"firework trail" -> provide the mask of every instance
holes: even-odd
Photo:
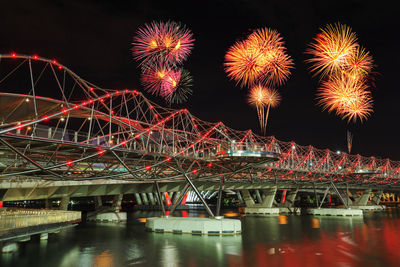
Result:
[[[279,105],[281,98],[277,90],[266,88],[259,84],[251,88],[248,100],[249,104],[256,107],[258,115],[260,126],[263,133],[265,135],[268,119],[270,107],[274,108]],[[265,108],[268,110],[265,112]]]

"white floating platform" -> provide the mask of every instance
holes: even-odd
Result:
[[[149,231],[161,233],[187,234],[210,235],[230,235],[241,234],[241,221],[237,219],[228,219],[220,218],[222,219],[208,218],[182,217],[153,217],[151,218],[147,218],[146,223],[146,230]]]
[[[360,209],[366,211],[382,211],[386,209],[386,206],[382,205],[366,205],[364,206],[349,206],[353,209]]]
[[[104,212],[106,213],[101,213],[91,216],[86,219],[89,221],[93,221],[112,222],[117,222],[126,221],[127,219],[127,213],[125,212]]]
[[[334,208],[312,208],[307,210],[307,213],[312,215],[325,216],[363,216],[363,213],[361,209],[348,209],[342,208],[344,209]]]
[[[246,215],[279,215],[280,211],[280,208],[274,208],[256,207],[245,207],[244,206],[243,211]]]
[[[4,244],[2,248],[2,252],[5,253],[9,253],[14,252],[18,250],[18,246],[17,243],[13,242],[13,243]]]

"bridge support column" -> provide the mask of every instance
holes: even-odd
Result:
[[[237,197],[240,203],[245,203],[243,199],[240,191],[238,191],[236,192],[237,196]]]
[[[137,204],[139,205],[143,205],[142,199],[141,198],[139,194],[140,193],[136,193],[134,194]]]
[[[150,201],[151,205],[155,206],[156,204],[153,194],[154,193],[147,193],[148,197],[148,198]]]
[[[45,199],[45,209],[52,209],[52,199]]]
[[[382,191],[378,191],[376,195],[374,195],[373,199],[372,199],[370,204],[368,204],[368,200],[370,199],[372,189],[368,189],[364,191],[362,195],[357,198],[357,202],[356,200],[351,207],[353,208],[357,208],[363,210],[373,210],[380,211],[378,210],[383,210],[386,208],[382,205],[379,205],[379,201],[382,195]]]
[[[123,194],[118,194],[120,195],[114,195],[113,204],[112,203],[112,208],[114,212],[119,212],[120,210],[121,205],[123,197]]]
[[[274,208],[272,207],[274,202],[276,193],[277,191],[277,187],[275,186],[264,190],[262,190],[264,197],[263,201],[259,204],[254,204],[254,200],[251,197],[248,191],[249,190],[243,190],[243,196],[246,203],[246,207],[244,209],[244,213],[250,215],[275,215],[279,214],[280,209],[278,208]],[[249,201],[250,205],[247,205]]]
[[[149,203],[148,198],[147,199],[146,193],[141,193],[141,195],[144,205],[147,205],[148,207]]]
[[[126,221],[127,219],[127,213],[125,212],[120,212],[120,209],[123,197],[123,194],[113,195],[113,201],[111,207],[102,206],[102,201],[101,196],[99,196],[95,197],[95,204],[96,210],[93,212],[88,213],[87,218],[87,220],[91,221],[104,222],[119,222]]]
[[[272,208],[273,202],[274,204],[275,196],[277,191],[277,187],[273,187],[266,190],[263,190],[263,192],[265,196],[263,201],[262,204],[263,207]]]
[[[95,210],[98,210],[102,208],[102,200],[101,196],[95,196],[94,198]]]
[[[60,202],[59,209],[60,210],[68,210],[68,206],[70,199],[70,197],[69,196],[66,196],[62,197]]]
[[[363,216],[363,214],[362,210],[357,208],[353,208],[353,209],[349,207],[350,202],[348,186],[346,184],[345,197],[344,199],[342,195],[336,186],[333,182],[334,181],[330,181],[330,183],[326,189],[323,199],[320,205],[317,205],[317,208],[311,208],[307,209],[307,213],[316,216]],[[322,204],[331,188],[339,198],[343,204],[345,208],[321,208]],[[315,192],[315,188],[314,186],[314,190]]]
[[[371,202],[375,205],[379,205],[379,203],[382,197],[383,193],[383,191],[377,191],[374,195],[374,197],[373,197]]]
[[[242,190],[241,193],[243,197],[243,199],[247,207],[250,207],[255,205],[255,203],[249,191],[250,190]]]
[[[256,196],[256,198],[258,203],[262,203],[262,199],[260,193],[258,189],[255,190]]]
[[[295,189],[288,191],[287,190],[285,202],[283,203],[283,207],[280,207],[280,213],[289,213],[300,214],[300,209],[299,207],[295,207],[294,205],[298,191],[298,188]]]

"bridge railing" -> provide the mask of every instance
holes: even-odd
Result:
[[[78,221],[81,220],[81,212],[77,211],[46,210],[36,210],[14,209],[4,209],[0,209],[0,237],[4,233],[10,230],[19,228],[23,228],[42,225],[61,223]]]

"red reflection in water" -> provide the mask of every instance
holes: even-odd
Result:
[[[188,212],[186,210],[182,210],[182,217],[188,217]]]
[[[297,241],[293,241],[279,242],[271,245],[261,242],[257,243],[252,247],[245,248],[243,253],[242,264],[246,266],[285,266],[289,267],[304,266],[369,266],[374,265],[372,260],[380,266],[400,266],[400,219],[385,221],[383,225],[363,224],[355,226],[350,230],[340,225],[330,231],[316,229],[318,236],[311,240],[309,236],[305,236]],[[238,262],[229,257],[229,266],[237,266]]]

